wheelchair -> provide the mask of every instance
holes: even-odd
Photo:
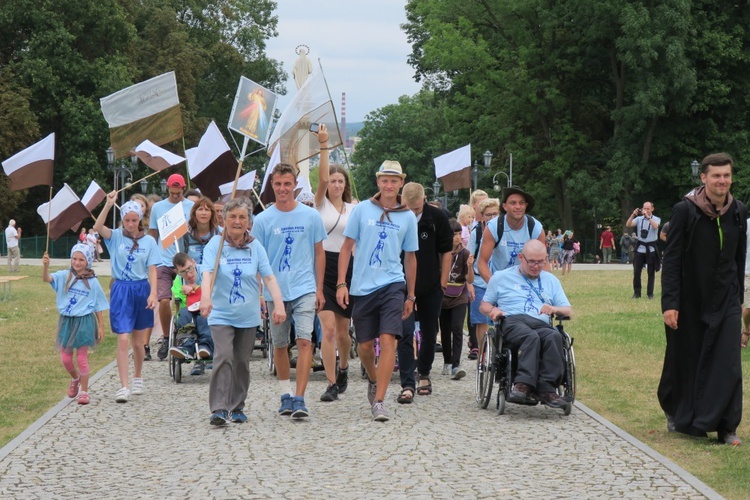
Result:
[[[170,327],[168,361],[170,375],[177,384],[181,383],[182,379],[182,365],[186,363],[201,362],[212,363],[213,358],[200,358],[196,357],[183,359],[175,357],[172,353],[171,348],[178,345],[181,345],[184,338],[195,338],[195,352],[198,353],[197,334],[197,328],[194,322],[189,323],[181,328],[176,328],[177,313],[170,318]],[[179,301],[177,303],[178,315],[179,313]]]
[[[504,414],[506,407],[506,401],[512,387],[517,363],[517,353],[508,346],[504,346],[500,328],[503,317],[495,327],[488,330],[482,348],[481,353],[477,360],[476,389],[476,400],[481,409],[487,409],[492,399],[493,388],[497,384],[496,407],[498,416]],[[562,322],[570,317],[557,315],[550,318],[550,325],[555,327],[561,333],[562,339],[564,372],[561,383],[557,390],[558,395],[566,401],[563,412],[566,417],[571,413],[573,404],[575,402],[576,386],[575,357],[573,347],[573,339],[564,330]],[[540,401],[529,396],[523,404],[532,406],[537,405]]]

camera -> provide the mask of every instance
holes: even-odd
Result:
[[[319,131],[319,123],[316,123],[314,122],[310,124],[309,130],[314,133],[318,133]]]
[[[643,212],[641,208],[637,208],[636,211],[637,215],[643,215]]]

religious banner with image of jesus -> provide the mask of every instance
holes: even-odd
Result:
[[[277,99],[277,95],[271,91],[243,76],[240,80],[229,121],[229,128],[261,144],[266,145],[271,129],[271,122]]]

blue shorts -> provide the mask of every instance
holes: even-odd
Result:
[[[143,330],[154,326],[154,311],[146,308],[150,289],[149,280],[129,281],[115,280],[112,286],[110,294],[110,323],[112,332],[118,334],[126,334],[136,330]]]
[[[286,347],[290,342],[290,333],[292,319],[294,322],[296,339],[311,340],[314,327],[316,293],[312,292],[301,296],[291,301],[284,301],[285,309],[287,316],[286,321],[279,325],[275,325],[271,320],[270,325],[272,345],[276,348]],[[269,319],[271,317],[274,309],[274,303],[271,301],[267,303]]]
[[[352,307],[352,318],[358,343],[371,342],[382,334],[390,334],[399,339],[403,334],[403,322],[401,317],[406,297],[406,282],[396,282],[380,288],[367,295],[361,296],[350,296]]]
[[[485,324],[489,324],[491,323],[490,319],[479,311],[480,306],[486,291],[486,288],[484,288],[474,285],[475,295],[475,300],[471,303],[470,308],[470,320],[473,325]]]

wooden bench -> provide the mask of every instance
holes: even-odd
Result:
[[[13,282],[19,281],[28,277],[29,276],[2,276],[0,279],[0,284],[2,287],[2,297],[0,300],[10,300],[12,297],[12,286]]]

